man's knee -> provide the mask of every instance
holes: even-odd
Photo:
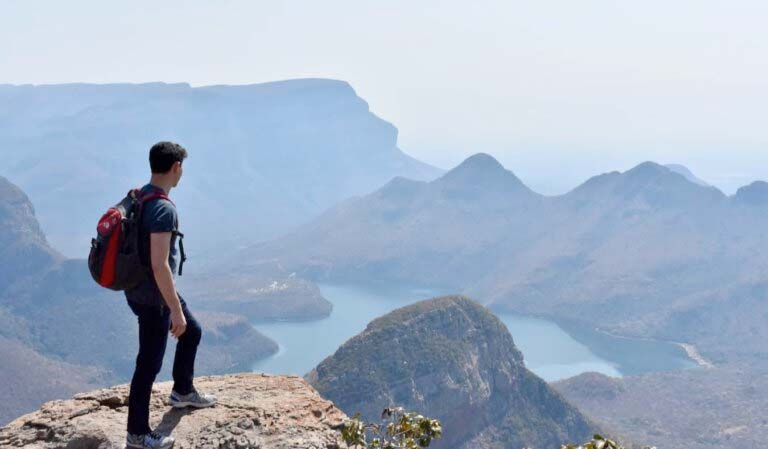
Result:
[[[145,354],[139,353],[136,360],[136,374],[146,379],[154,379],[160,371],[162,367],[163,357],[162,355],[154,354]]]

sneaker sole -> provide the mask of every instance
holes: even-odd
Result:
[[[190,406],[196,408],[205,408],[210,407],[216,404],[216,402],[207,404],[202,404],[190,402],[175,402],[171,402],[172,407],[177,408],[184,408]]]
[[[146,447],[142,444],[143,445],[137,445],[126,443],[125,449],[143,449]],[[161,449],[169,449],[173,447],[175,443],[175,439],[171,444],[167,446],[161,447]]]

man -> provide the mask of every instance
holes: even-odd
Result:
[[[195,357],[201,337],[201,327],[188,309],[184,300],[175,289],[176,257],[176,243],[178,224],[177,212],[173,202],[157,197],[144,203],[139,231],[139,238],[143,245],[138,250],[142,262],[151,268],[152,276],[125,293],[128,304],[138,318],[139,330],[139,350],[130,388],[126,445],[130,448],[148,449],[169,448],[174,444],[174,439],[152,431],[149,425],[149,407],[152,385],[162,365],[169,331],[177,340],[173,369],[174,386],[170,398],[171,405],[175,407],[207,407],[216,404],[216,396],[198,393],[193,385],[193,376]],[[177,186],[182,174],[182,163],[188,152],[180,145],[170,142],[159,142],[150,149],[149,160],[152,174],[150,182],[141,188],[141,196],[160,190],[167,195],[173,187]]]

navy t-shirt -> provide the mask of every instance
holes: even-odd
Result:
[[[178,228],[178,218],[176,209],[171,202],[161,198],[157,198],[144,203],[139,237],[145,242],[139,249],[139,254],[142,260],[146,265],[151,267],[149,252],[149,234],[155,232],[169,232]],[[139,304],[156,305],[164,305],[165,302],[153,276],[131,289],[125,291],[125,295],[128,300]],[[177,251],[176,246],[177,235],[172,234],[170,243],[169,262],[175,284],[175,279],[177,267],[176,260]],[[146,184],[141,189],[142,194],[151,190],[163,190],[159,187],[151,184]]]

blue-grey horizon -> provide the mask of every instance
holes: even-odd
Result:
[[[768,35],[762,30],[768,4],[756,1],[647,1],[640,4],[554,0],[541,2],[480,1],[469,4],[452,0],[419,2],[354,0],[251,2],[241,0],[152,2],[141,0],[128,4],[88,0],[32,2],[9,0],[0,19],[0,83],[25,84],[136,82],[188,82],[194,86],[217,84],[247,84],[298,78],[329,78],[347,81],[378,115],[399,128],[399,146],[409,155],[442,168],[450,168],[474,152],[489,152],[535,190],[547,194],[562,193],[597,173],[625,169],[646,160],[682,164],[702,179],[728,193],[757,179],[768,179],[768,129],[762,123],[763,105],[768,104]]]

